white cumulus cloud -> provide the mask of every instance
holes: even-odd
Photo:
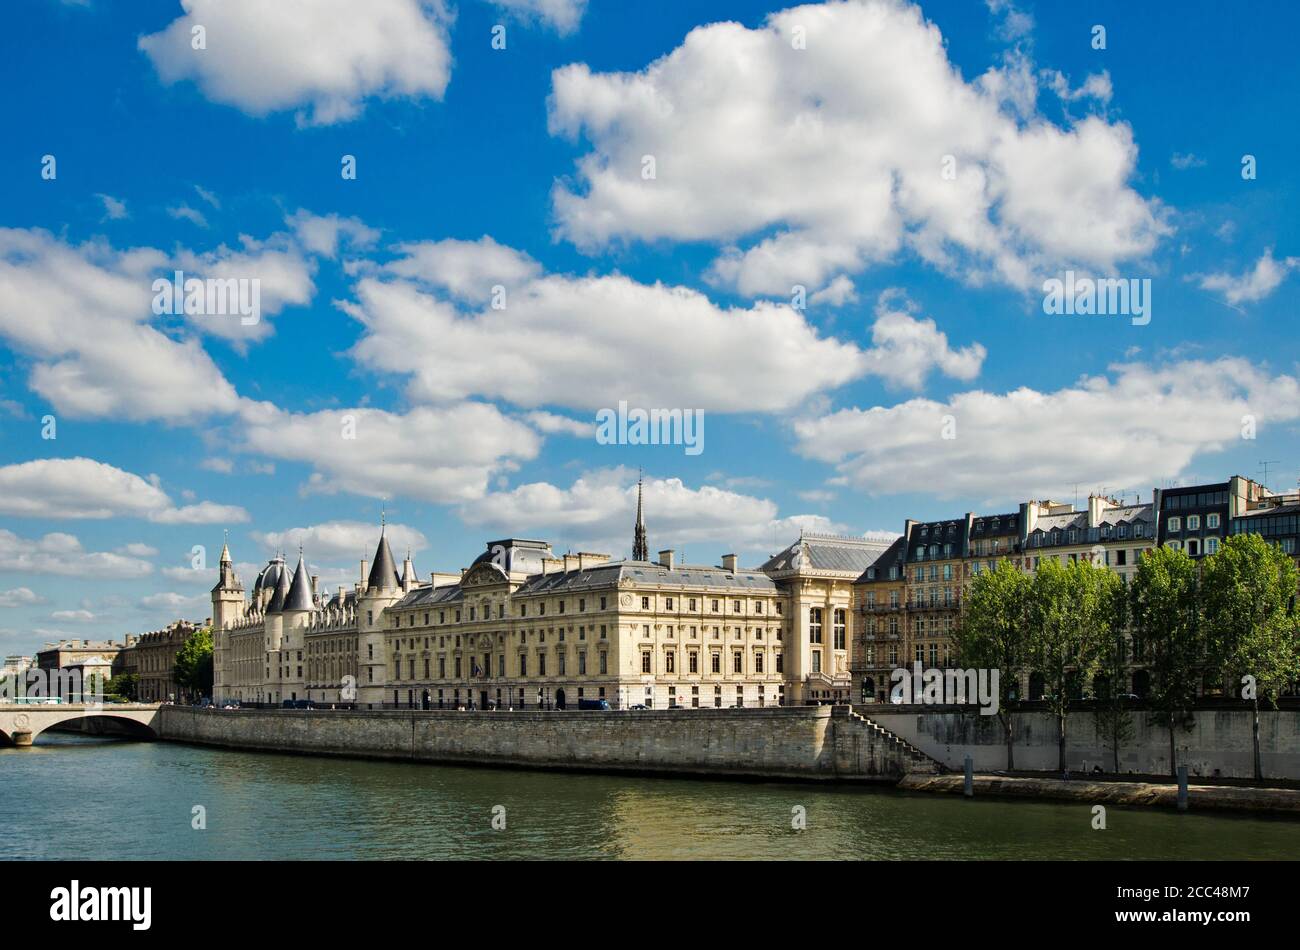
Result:
[[[582,277],[544,274],[529,257],[486,238],[478,242],[450,241],[402,245],[403,257],[385,267],[386,275],[363,276],[355,286],[355,300],[340,305],[367,330],[351,352],[368,368],[409,376],[408,395],[420,402],[443,403],[478,396],[532,408],[549,405],[596,411],[626,401],[630,406],[687,408],[723,412],[769,412],[789,409],[813,394],[873,373],[906,385],[919,385],[932,369],[966,380],[977,373],[985,352],[978,344],[954,351],[934,323],[888,307],[878,311],[872,350],[821,335],[802,313],[788,305],[762,301],[747,307],[722,307],[692,288],[640,283],[620,274]],[[501,306],[492,305],[493,286],[501,288]]]
[[[1154,367],[1134,362],[1112,366],[1110,375],[1086,377],[1069,387],[1046,393],[1024,388],[1003,394],[975,391],[961,393],[944,402],[919,398],[888,407],[846,409],[795,423],[796,449],[805,457],[835,465],[847,484],[872,494],[900,494],[926,484],[942,497],[971,496],[1001,499],[1058,496],[1076,484],[1147,490],[1163,478],[1177,478],[1197,457],[1222,450],[1241,438],[1244,417],[1251,416],[1259,427],[1300,418],[1300,384],[1293,376],[1273,375],[1244,359],[1227,357],[1211,361],[1185,361]]]
[[[249,518],[245,509],[205,501],[177,508],[165,492],[152,481],[94,459],[75,457],[35,460],[0,467],[0,514],[61,519],[104,519],[116,517],[136,517],[163,524],[203,524],[245,521]],[[143,548],[129,546],[126,550],[134,555]]]
[[[1199,286],[1203,289],[1220,292],[1227,303],[1233,305],[1257,302],[1271,295],[1289,274],[1293,270],[1300,268],[1300,257],[1274,258],[1273,249],[1269,247],[1250,270],[1240,275],[1235,275],[1223,272],[1199,276]]]
[[[1108,270],[1117,262],[1148,255],[1166,229],[1158,207],[1130,188],[1138,154],[1129,125],[1092,114],[1061,127],[1034,110],[1032,92],[1037,80],[1029,68],[997,69],[969,83],[949,60],[941,31],[914,5],[898,0],[859,0],[800,6],[773,14],[754,30],[730,21],[698,27],[676,49],[637,72],[600,73],[579,62],[554,71],[548,118],[552,132],[591,144],[572,181],[557,183],[552,196],[561,234],[588,250],[626,239],[720,242],[712,278],[747,295],[787,295],[793,283],[821,289],[835,277],[893,259],[905,247],[947,272],[977,281],[996,279],[1022,288],[1034,285],[1033,274],[1068,263]],[[1109,79],[1090,77],[1078,95],[1105,100]],[[643,177],[646,157],[654,158],[654,178]]]
[[[367,408],[349,408],[309,413],[291,413],[268,403],[244,403],[237,435],[245,452],[309,464],[315,469],[303,489],[308,492],[330,493],[344,491],[374,498],[401,496],[443,503],[479,498],[491,477],[535,457],[542,442],[536,431],[524,423],[506,416],[493,406],[471,401],[444,408],[417,408],[402,414]]]
[[[52,532],[38,538],[24,538],[6,529],[0,529],[0,571],[29,574],[43,574],[93,579],[137,579],[149,575],[154,567],[147,561],[118,553],[85,551],[79,539],[66,533]]]
[[[150,58],[164,83],[193,79],[206,97],[257,116],[293,109],[300,125],[329,125],[358,117],[368,98],[442,99],[450,75],[451,59],[446,30],[453,17],[442,0],[302,0],[184,0],[185,13],[159,32],[141,37],[137,45]],[[204,28],[206,49],[193,49],[193,31],[198,25]]]

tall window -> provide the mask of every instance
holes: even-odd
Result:
[[[641,670],[643,674],[651,673],[651,653],[648,651],[643,651],[641,657]]]
[[[823,642],[823,636],[822,632],[823,622],[823,613],[822,608],[814,607],[810,609],[810,643],[819,644]]]
[[[846,616],[847,612],[845,608],[835,608],[833,616],[834,621],[833,630],[834,648],[840,650],[846,649]]]

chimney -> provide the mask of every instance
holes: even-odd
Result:
[[[674,569],[674,551],[670,549],[659,551],[659,564],[669,570]]]
[[[570,554],[566,553],[563,557],[563,571],[568,572],[579,566],[578,558]]]
[[[727,554],[722,557],[722,566],[724,570],[734,573],[737,569],[737,555],[733,554]]]
[[[368,578],[368,570],[367,572],[368,563],[366,559],[361,559],[360,566],[360,583],[357,590],[364,590],[367,584]]]

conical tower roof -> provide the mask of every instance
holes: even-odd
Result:
[[[293,611],[312,610],[314,606],[310,579],[301,552],[291,585],[282,607],[283,611]]]
[[[372,564],[368,580],[368,587],[372,589],[394,589],[400,586],[399,578],[394,559],[385,534],[381,533],[381,537]]]
[[[286,567],[282,563],[278,569],[278,575],[273,596],[267,608],[266,613],[277,613],[283,610],[285,603],[290,591],[290,578]]]

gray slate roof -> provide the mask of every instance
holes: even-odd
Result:
[[[702,589],[709,587],[721,587],[768,593],[776,591],[776,585],[768,576],[758,571],[739,570],[733,573],[715,566],[681,565],[670,570],[655,562],[641,561],[606,562],[586,569],[530,575],[516,590],[513,596],[530,596],[576,593],[592,590],[610,590],[618,588],[622,581],[629,580],[641,586],[656,585],[671,587]],[[446,604],[462,601],[463,593],[460,584],[434,588],[426,586],[410,591],[394,607],[405,608]]]
[[[762,572],[741,570],[730,572],[721,567],[696,565],[679,565],[670,570],[655,562],[643,561],[623,561],[604,564],[589,569],[530,576],[515,594],[536,594],[616,587],[625,579],[640,585],[657,585],[690,588],[721,587],[740,588],[758,591],[774,591],[776,585]]]
[[[905,563],[906,545],[906,537],[900,536],[892,542],[886,550],[859,577],[855,583],[863,583],[890,579],[888,573],[891,566],[901,566]],[[868,576],[874,568],[876,577]]]
[[[891,545],[891,541],[821,535],[805,535],[784,550],[771,558],[762,566],[761,571],[776,573],[797,570],[819,570],[860,574],[880,557]]]
[[[266,610],[267,613],[274,613],[282,611],[290,590],[290,581],[287,568],[281,567],[278,571],[274,594]]]
[[[459,584],[436,587],[425,586],[413,589],[397,602],[394,607],[399,608],[440,605],[461,601],[463,597],[463,591]]]
[[[368,579],[368,587],[374,589],[393,589],[400,586],[400,582],[392,553],[385,535],[381,536]]]
[[[287,611],[314,610],[313,595],[310,578],[301,554],[290,589],[285,599],[282,609]]]

